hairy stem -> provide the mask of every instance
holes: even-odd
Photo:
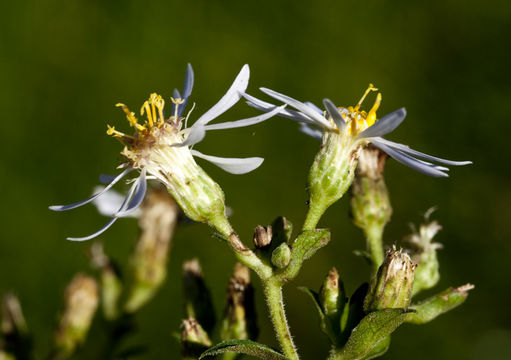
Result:
[[[229,222],[225,218],[225,221],[216,221],[213,225],[218,232],[227,240],[237,259],[243,264],[255,272],[263,280],[267,279],[273,275],[272,267],[262,262],[257,255],[243,244]]]
[[[376,224],[374,224],[364,230],[367,245],[367,249],[370,257],[372,269],[373,274],[376,274],[380,265],[383,263],[384,258],[383,243],[382,244],[383,227]]]
[[[281,347],[285,355],[290,359],[295,360],[299,359],[297,351],[291,336],[285,313],[282,292],[282,286],[276,281],[269,280],[264,282],[263,281],[264,291],[270,315],[274,328],[276,334]]]

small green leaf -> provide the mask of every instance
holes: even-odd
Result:
[[[301,244],[299,248],[298,246],[295,247],[296,253],[299,253],[301,259],[306,260],[313,256],[319,249],[327,245],[330,240],[330,230],[326,229],[318,229],[314,230],[306,230],[301,232],[295,243]]]
[[[346,344],[339,352],[339,358],[346,360],[350,360],[369,359],[383,352],[380,351],[387,347],[385,346],[380,350],[381,345],[388,341],[387,337],[398,327],[405,321],[407,314],[411,311],[404,309],[383,309],[371,313],[364,317],[360,322],[353,330]]]
[[[442,314],[451,310],[462,304],[466,299],[468,295],[468,291],[472,289],[474,285],[469,284],[456,288],[449,288],[417,304],[412,304],[411,308],[417,311],[407,315],[406,322],[414,324],[424,324],[434,319]]]
[[[216,345],[203,352],[199,359],[228,352],[237,352],[235,353],[250,355],[265,360],[290,360],[286,356],[265,345],[249,340],[227,340]]]

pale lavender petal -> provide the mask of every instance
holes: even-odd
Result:
[[[112,182],[117,176],[117,175],[100,174],[99,177],[99,181],[103,184],[108,184]],[[102,187],[101,189],[103,189]]]
[[[264,159],[259,157],[243,158],[226,158],[206,155],[199,152],[195,150],[191,150],[193,155],[206,160],[226,171],[233,174],[244,174],[252,171],[259,167],[263,163]]]
[[[194,81],[194,73],[190,63],[188,63],[186,72],[184,85],[183,88],[183,94],[182,98],[184,101],[183,103],[179,105],[178,111],[178,115],[181,116],[183,113],[185,109],[188,102],[188,98],[189,98],[192,92]]]
[[[257,116],[245,119],[234,121],[210,125],[205,125],[205,130],[214,130],[235,128],[244,127],[256,124],[264,121],[276,115],[284,109],[286,105],[282,105],[267,113]]]
[[[379,142],[371,142],[374,146],[380,149],[399,162],[407,166],[424,174],[435,177],[448,177],[448,174],[445,173],[431,164],[426,163],[423,161],[414,158],[410,156]]]
[[[365,130],[358,134],[358,138],[362,138],[375,137],[382,136],[391,132],[399,126],[406,116],[406,112],[405,108],[401,108],[391,113],[386,115],[371,126]]]
[[[101,229],[94,233],[90,235],[83,237],[75,238],[77,237],[68,237],[67,240],[80,242],[82,241],[86,241],[96,237],[100,235],[113,225],[118,218],[114,217],[104,226]]]
[[[322,139],[323,133],[321,130],[312,128],[307,124],[301,124],[300,129],[300,131],[311,137],[315,139],[320,140]]]
[[[386,145],[399,150],[410,155],[416,156],[423,159],[440,163],[447,165],[454,166],[459,166],[472,164],[472,161],[454,161],[436,157],[431,155],[426,154],[410,148],[406,145],[397,143],[381,138],[377,138],[377,141],[382,143]]]
[[[136,189],[132,199],[129,204],[126,210],[122,210],[118,212],[113,216],[117,217],[123,217],[130,214],[134,211],[140,206],[144,199],[147,190],[146,171],[147,170],[143,169],[140,176],[137,180]]]
[[[247,101],[248,105],[262,111],[268,112],[274,109],[278,106],[258,99],[246,93],[241,94]],[[303,122],[313,124],[317,123],[309,117],[299,112],[287,109],[283,109],[279,114],[279,116],[291,119],[299,122]]]
[[[104,190],[97,194],[91,197],[86,200],[75,203],[68,205],[62,205],[50,206],[49,209],[55,211],[63,211],[73,209],[81,206],[91,202],[95,199],[103,194],[111,188],[119,181],[130,172],[134,169],[131,168],[127,168],[119,175],[108,185],[104,188]]]
[[[248,82],[250,74],[249,65],[244,65],[240,72],[227,92],[220,100],[220,101],[211,108],[198,119],[194,125],[205,125],[226,111],[234,105],[241,97],[240,93],[244,92],[248,86]]]
[[[186,99],[191,95],[194,83],[194,73],[192,67],[190,63],[188,63],[186,72],[184,85],[183,88],[183,99]]]
[[[314,110],[305,104],[297,100],[290,97],[267,88],[261,88],[259,89],[268,95],[289,105],[304,113],[306,115],[315,121],[317,125],[331,130],[334,130],[332,126],[323,116],[319,114]]]
[[[303,103],[305,104],[313,109],[319,114],[320,114],[322,117],[324,113],[322,109],[321,109],[313,103],[308,101]]]
[[[344,119],[339,111],[337,107],[330,99],[326,98],[324,100],[323,98],[323,103],[326,109],[334,121],[339,131],[342,132],[346,127],[346,123]]]

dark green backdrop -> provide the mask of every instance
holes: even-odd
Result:
[[[100,173],[111,173],[120,160],[120,144],[105,135],[106,123],[127,129],[123,114],[113,105],[120,100],[135,110],[153,90],[169,97],[173,88],[182,84],[186,62],[192,62],[196,76],[194,117],[205,111],[221,97],[243,64],[251,64],[250,92],[259,95],[258,86],[265,86],[318,103],[327,96],[340,105],[354,104],[370,81],[384,92],[380,115],[405,105],[409,113],[406,122],[388,138],[426,152],[455,159],[475,161],[473,166],[453,169],[449,179],[432,179],[390,161],[386,173],[394,207],[393,221],[385,233],[387,244],[398,241],[408,232],[407,223],[420,221],[420,213],[434,205],[439,205],[435,216],[445,228],[437,237],[446,247],[440,253],[442,279],[438,289],[471,282],[477,286],[464,306],[430,324],[420,327],[405,325],[397,331],[386,359],[511,359],[510,271],[509,150],[511,83],[509,68],[511,7],[507,0],[496,1],[215,1],[25,0],[0,3],[0,70],[2,221],[0,248],[0,291],[14,289],[21,298],[31,328],[37,335],[36,348],[39,355],[47,352],[63,289],[74,273],[89,268],[84,254],[90,243],[70,243],[64,237],[92,232],[106,221],[90,207],[59,215],[46,209],[49,204],[72,202],[88,196]],[[197,148],[206,153],[222,156],[262,156],[267,159],[259,170],[244,176],[229,175],[205,163],[204,168],[224,187],[229,205],[234,209],[232,220],[241,237],[250,239],[254,225],[269,223],[276,215],[284,215],[300,225],[304,215],[306,174],[319,144],[297,131],[297,126],[289,120],[277,118],[252,128],[211,133]],[[234,262],[229,250],[202,225],[190,225],[179,228],[171,256],[169,281],[154,301],[139,314],[140,334],[133,340],[150,344],[148,359],[177,359],[178,346],[171,334],[178,329],[181,313],[180,263],[187,258],[198,256],[212,285],[217,308],[222,309],[225,285]],[[350,292],[367,277],[368,267],[351,252],[363,246],[361,233],[349,222],[346,198],[331,208],[320,225],[332,228],[333,242],[305,266],[299,278],[287,287],[288,311],[292,328],[304,359],[322,358],[328,345],[320,330],[310,301],[295,288],[302,284],[316,289],[331,265],[338,266]],[[124,218],[102,237],[110,254],[124,262],[136,236],[136,223]],[[262,341],[276,346],[262,299],[258,297]],[[229,121],[257,113],[240,103],[222,118]],[[96,323],[90,338],[92,345],[103,336]]]

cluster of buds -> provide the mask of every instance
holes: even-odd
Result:
[[[204,280],[203,272],[197,259],[193,259],[184,262],[183,267],[184,310],[185,316],[181,326],[181,351],[184,359],[197,359],[206,349],[212,345],[211,341],[216,319],[210,292]],[[250,279],[249,268],[237,263],[228,284],[226,302],[220,326],[220,339],[225,340],[252,340],[256,338],[258,333],[255,311],[254,292]],[[237,354],[225,354],[224,359],[233,359]]]

